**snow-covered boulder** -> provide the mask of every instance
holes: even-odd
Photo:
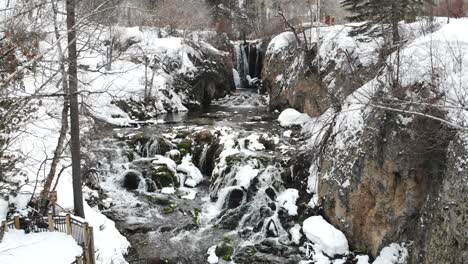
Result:
[[[290,108],[283,111],[278,118],[278,120],[281,126],[285,127],[298,126],[303,126],[303,125],[311,120],[311,118],[306,114],[301,113],[294,109]]]
[[[195,187],[200,183],[203,181],[203,176],[199,169],[192,163],[192,158],[189,154],[182,159],[182,160],[181,164],[177,166],[177,171],[181,172],[185,175],[184,184],[190,187]]]
[[[298,190],[294,189],[288,189],[283,192],[277,197],[277,202],[279,203],[280,207],[282,207],[287,210],[287,211],[290,216],[294,216],[298,214],[297,210],[298,208],[296,204],[297,199],[299,198],[299,194]]]
[[[394,243],[382,249],[379,255],[372,264],[402,264],[407,263],[408,254],[408,250],[404,247],[403,247],[398,244]]]
[[[314,216],[305,220],[303,224],[303,231],[306,236],[308,240],[315,244],[317,249],[319,249],[331,257],[337,255],[341,255],[346,254],[349,250],[348,242],[344,234],[340,231],[324,220],[322,216]]]

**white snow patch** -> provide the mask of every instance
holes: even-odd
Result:
[[[369,256],[365,255],[358,255],[360,256],[356,256],[355,260],[357,260],[357,263],[355,264],[369,264]]]
[[[302,238],[301,230],[301,226],[299,224],[295,224],[295,226],[290,229],[289,232],[291,236],[291,241],[297,245],[301,244],[300,243],[300,239]]]
[[[379,256],[377,257],[373,263],[374,264],[402,264],[406,263],[406,260],[408,256],[408,252],[406,248],[398,244],[394,243],[382,249]]]
[[[318,249],[324,252],[329,256],[341,255],[346,254],[349,250],[347,239],[343,233],[324,220],[322,216],[314,216],[305,220],[303,224],[303,231],[308,239],[315,244]]]
[[[289,215],[293,216],[297,215],[297,209],[296,202],[299,197],[299,191],[295,189],[288,189],[283,192],[277,197],[277,201],[281,207],[285,208],[288,212]]]
[[[161,193],[166,194],[174,194],[176,191],[174,187],[166,187],[161,189]]]
[[[296,125],[302,126],[306,123],[312,120],[307,114],[305,114],[301,113],[294,109],[290,108],[283,111],[278,118],[278,122],[279,121],[281,126],[286,127],[288,127]]]
[[[87,203],[85,203],[85,213],[86,219],[90,225],[94,227],[94,237],[96,252],[97,263],[108,264],[108,263],[121,264],[127,263],[124,257],[130,245],[127,239],[119,233],[113,221],[109,219],[100,212],[94,209],[89,207]]]
[[[215,245],[211,247],[210,247],[207,252],[208,256],[208,260],[207,258],[208,263],[213,264],[217,264],[219,262],[219,258],[217,257],[215,253],[217,246]]]
[[[194,187],[196,186],[203,181],[203,175],[200,171],[192,162],[192,157],[191,155],[187,155],[182,159],[182,163],[181,164],[177,166],[177,170],[186,174],[185,185],[189,186],[190,187]]]
[[[35,233],[25,234],[23,230],[11,230],[5,233],[2,243],[0,243],[0,263],[4,264],[37,263],[59,264],[72,263],[76,257],[82,255],[82,249],[71,236],[68,236],[64,233],[55,232]]]
[[[255,169],[249,164],[246,165],[241,167],[237,173],[236,175],[236,179],[238,183],[239,186],[242,186],[246,188],[246,189],[249,187],[251,180],[255,178],[258,175],[259,171],[258,169]]]
[[[297,43],[297,41],[294,35],[294,33],[290,32],[284,32],[273,38],[269,44],[267,49],[267,53],[277,54],[278,53],[287,48],[291,45]]]

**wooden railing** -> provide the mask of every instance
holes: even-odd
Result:
[[[41,217],[33,220],[25,219],[27,222],[27,226],[31,232],[61,232],[71,236],[83,249],[83,254],[76,257],[75,261],[70,264],[95,264],[94,232],[93,227],[89,226],[87,222],[83,222],[78,219],[73,217],[69,214],[62,216],[53,216],[49,213],[48,217]],[[2,224],[0,228],[0,237],[2,237],[4,233],[14,229],[19,229],[23,228],[20,217],[15,215],[14,220],[8,221],[2,221]]]

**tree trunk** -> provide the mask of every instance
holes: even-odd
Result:
[[[64,96],[64,100],[63,105],[61,119],[61,126],[60,133],[57,144],[52,161],[51,166],[44,185],[40,200],[41,201],[40,206],[43,213],[46,213],[47,209],[47,205],[49,192],[53,181],[55,177],[56,172],[59,161],[65,146],[65,142],[66,136],[68,129],[68,121],[69,105],[67,96]],[[65,58],[60,42],[57,46],[59,55],[60,63],[60,71],[62,78],[62,88],[64,94],[68,94],[68,80],[66,71],[65,66]],[[60,41],[60,36],[58,27],[57,22],[57,14],[58,12],[55,3],[53,3],[54,19],[54,28],[55,34],[57,41]]]
[[[77,55],[76,34],[75,1],[73,0],[66,0],[66,7],[67,19],[68,41],[69,48],[68,51],[68,61],[69,67],[68,71],[69,83],[70,118],[71,147],[72,163],[73,190],[74,206],[75,213],[76,215],[84,218],[84,211],[82,191],[81,166],[80,140],[79,133],[80,132],[79,121],[78,90],[77,65]]]
[[[399,30],[399,21],[401,17],[400,12],[402,11],[398,8],[401,8],[394,2],[393,1],[391,5],[391,9],[392,15],[391,13],[392,19],[392,32],[393,44],[397,45],[400,41]]]

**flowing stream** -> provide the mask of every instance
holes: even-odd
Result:
[[[86,147],[90,161],[99,161],[95,165],[101,171],[99,203],[105,214],[115,221],[118,228],[131,242],[132,246],[128,260],[142,259],[163,260],[167,263],[207,263],[207,251],[217,244],[220,263],[236,258],[238,263],[244,263],[252,254],[268,263],[286,263],[283,259],[291,259],[289,254],[278,258],[273,251],[277,250],[274,245],[291,245],[289,229],[293,223],[287,221],[288,215],[279,203],[278,195],[285,191],[282,178],[288,170],[288,162],[298,142],[296,130],[291,138],[276,122],[277,115],[268,113],[266,108],[267,98],[250,89],[239,89],[236,93],[213,103],[206,111],[198,113],[173,114],[163,117],[165,122],[139,128],[103,129],[90,138],[90,144]],[[271,240],[263,252],[252,245]],[[290,255],[300,255],[292,246]],[[197,178],[200,172],[204,178]]]

